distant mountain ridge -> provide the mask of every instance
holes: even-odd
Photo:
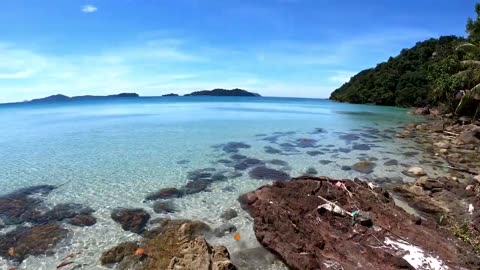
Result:
[[[218,89],[208,90],[196,91],[189,94],[183,95],[186,96],[244,96],[257,97],[261,97],[261,95],[241,89],[236,88],[231,90],[223,89]]]
[[[137,98],[140,96],[136,93],[119,93],[121,94],[102,96],[87,95],[81,96],[76,96],[70,97],[65,95],[59,94],[46,97],[45,98],[33,99],[29,101],[25,101],[24,103],[29,103],[50,102],[64,102],[66,101],[85,100],[110,99],[113,98]]]
[[[71,97],[61,94],[52,95],[47,97],[29,100],[19,103],[48,103],[63,102],[83,100],[101,100],[106,99],[129,98],[138,98],[141,96],[136,93],[120,93],[120,94],[101,96],[90,95],[76,96]],[[257,93],[250,92],[246,90],[236,88],[231,90],[218,88],[219,89],[207,90],[195,91],[189,94],[185,94],[184,96],[228,96],[232,97],[236,96],[261,97],[261,95]],[[175,97],[180,95],[173,93],[162,95],[162,97]]]

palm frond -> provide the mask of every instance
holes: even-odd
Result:
[[[465,60],[461,61],[461,63],[463,66],[474,66],[480,68],[480,61],[474,60]]]
[[[480,83],[479,83],[470,90],[469,93],[470,98],[472,98],[476,100],[480,100]]]
[[[458,46],[457,46],[456,50],[468,50],[472,51],[473,50],[478,51],[479,49],[479,47],[471,43],[464,43],[462,44]]]

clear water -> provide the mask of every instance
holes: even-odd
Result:
[[[187,173],[195,169],[211,167],[232,172],[232,168],[225,166],[215,161],[231,156],[213,146],[233,141],[250,144],[250,149],[240,149],[240,154],[264,160],[279,159],[289,162],[288,167],[272,165],[268,167],[284,170],[292,176],[303,175],[308,167],[315,167],[319,174],[337,178],[401,176],[405,181],[409,181],[401,172],[402,166],[382,166],[386,159],[393,158],[408,164],[418,164],[421,155],[408,157],[401,153],[419,148],[411,142],[395,139],[394,134],[389,134],[392,138],[375,139],[364,137],[357,141],[372,145],[371,150],[333,153],[311,156],[307,152],[327,148],[351,148],[353,144],[339,138],[342,132],[358,134],[366,128],[375,128],[386,134],[383,130],[396,129],[400,125],[417,120],[399,108],[334,103],[326,100],[280,98],[208,97],[168,97],[113,100],[109,101],[86,101],[61,104],[27,104],[0,106],[0,193],[4,194],[20,188],[41,184],[67,184],[52,192],[45,200],[50,204],[72,202],[84,204],[92,207],[98,220],[95,226],[83,228],[69,226],[72,235],[57,247],[55,256],[28,257],[18,269],[55,269],[61,258],[71,253],[82,253],[75,262],[87,264],[84,269],[105,269],[98,264],[101,252],[123,241],[138,239],[137,235],[122,230],[110,217],[111,209],[118,207],[140,207],[149,211],[153,218],[165,216],[153,212],[151,203],[142,202],[147,194],[165,187],[180,187],[188,182]],[[209,239],[214,243],[225,244],[231,252],[258,246],[253,233],[251,219],[241,210],[237,201],[238,195],[253,190],[269,181],[250,179],[246,170],[241,177],[213,184],[210,191],[189,195],[173,201],[180,211],[168,216],[175,218],[184,218],[204,221],[214,228],[222,224],[221,213],[228,208],[235,208],[240,216],[230,221],[239,229],[242,239],[238,242],[231,236]],[[264,149],[265,145],[280,148],[279,143],[294,143],[301,138],[315,139],[319,148],[300,148],[281,154],[267,154]],[[361,158],[378,158],[374,172],[368,176],[351,170],[341,170],[342,165],[353,165]],[[277,134],[276,143],[264,139]],[[323,128],[327,133],[312,134],[318,128]],[[0,259],[0,269],[6,268],[7,262]],[[221,191],[226,187],[234,187],[234,192]],[[332,160],[331,164],[321,164],[319,160]],[[187,164],[177,164],[182,160],[188,160]]]

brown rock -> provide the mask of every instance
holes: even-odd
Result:
[[[152,200],[165,199],[178,198],[183,196],[184,195],[182,191],[176,188],[165,188],[158,191],[147,195],[146,198],[147,201]]]
[[[117,269],[124,270],[132,270],[182,269],[186,270],[207,269],[217,270],[236,269],[229,259],[229,254],[226,248],[222,246],[217,247],[213,247],[206,242],[202,235],[209,233],[211,229],[205,223],[186,220],[177,220],[163,219],[157,221],[158,227],[144,233],[144,239],[140,244],[132,243],[128,243],[122,244],[106,252],[102,257],[102,263],[118,263]],[[140,256],[133,255],[137,246],[141,246],[144,250],[144,254]]]
[[[136,233],[142,233],[147,223],[150,218],[150,216],[145,210],[141,209],[129,209],[119,208],[114,210],[113,209],[111,216],[113,220],[120,224],[125,231],[130,231]]]
[[[31,255],[32,256],[49,255],[53,248],[68,235],[68,231],[56,223],[51,223],[49,224],[39,225],[31,227],[18,227],[14,230],[4,235],[0,235],[0,256],[8,260],[13,260],[20,263],[26,258]],[[14,256],[10,256],[9,251],[12,247],[14,251]]]
[[[125,257],[129,256],[134,255],[139,246],[138,245],[137,243],[133,242],[124,242],[126,243],[122,243],[103,253],[100,260],[102,265],[109,264],[113,264],[121,262]]]
[[[411,111],[412,114],[417,115],[426,115],[430,114],[430,109],[427,107],[423,107],[419,108],[415,108],[412,110]]]
[[[458,141],[463,144],[469,144],[480,145],[480,127],[473,126],[463,131],[457,138]]]
[[[262,245],[278,254],[291,269],[415,269],[403,257],[405,253],[395,252],[394,247],[387,248],[387,240],[402,241],[397,238],[406,239],[411,244],[439,258],[444,265],[454,269],[465,268],[472,269],[480,267],[480,260],[472,253],[472,249],[454,238],[448,231],[438,228],[434,223],[426,221],[414,226],[413,217],[402,209],[395,206],[392,198],[384,188],[376,187],[372,190],[367,184],[357,180],[343,182],[349,192],[335,186],[336,181],[326,178],[300,177],[288,182],[264,186],[253,192],[256,196],[243,196],[257,199],[243,205],[250,209],[254,222],[254,229],[258,240]],[[362,225],[359,221],[352,226],[352,219],[348,214],[340,215],[325,211],[318,211],[317,207],[326,203],[323,198],[333,202],[338,206],[349,212],[359,209],[370,213],[371,224]]]
[[[229,269],[234,270],[236,268],[230,260],[228,252],[225,247],[220,247],[212,248],[203,237],[199,237],[184,246],[184,247],[180,252],[180,257],[175,257],[171,260],[167,270],[175,270],[179,269],[192,270],[224,270]]]
[[[96,219],[94,216],[88,215],[77,215],[72,218],[68,220],[68,223],[75,226],[83,227],[88,226],[94,226],[92,225],[96,224]]]

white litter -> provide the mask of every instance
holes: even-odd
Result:
[[[469,204],[468,211],[470,215],[472,215],[474,211],[474,206],[471,204]]]
[[[403,241],[395,241],[385,237],[385,244],[397,250],[401,250],[407,252],[403,257],[406,261],[410,263],[415,269],[420,270],[446,270],[450,268],[444,264],[439,258],[432,256],[428,254],[420,248],[416,246],[410,244]]]

